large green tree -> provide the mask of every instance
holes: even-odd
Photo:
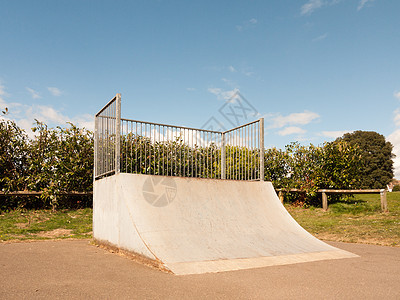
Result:
[[[361,151],[362,163],[359,169],[360,188],[385,188],[388,183],[393,179],[393,161],[394,155],[392,152],[393,146],[390,142],[386,141],[384,136],[374,131],[357,131],[345,134],[337,140],[343,140],[353,145],[357,145]]]

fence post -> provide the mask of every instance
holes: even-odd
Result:
[[[387,193],[385,189],[381,189],[380,193],[381,207],[382,212],[388,212],[387,201]]]
[[[283,191],[279,191],[279,192],[278,196],[282,204],[283,204],[284,200],[284,196]]]
[[[328,209],[328,204],[327,195],[323,190],[322,195],[322,207],[324,211],[327,211]]]
[[[221,134],[222,141],[221,139],[221,179],[226,179],[226,147],[225,134],[223,131]]]
[[[116,147],[115,152],[115,174],[119,174],[120,172],[120,163],[121,137],[120,138],[121,132],[121,94],[119,93],[117,94],[116,95],[116,120],[115,118],[116,125],[116,129],[115,136],[116,140],[115,147]]]
[[[259,130],[260,148],[260,181],[264,181],[264,118],[260,118],[259,121]]]

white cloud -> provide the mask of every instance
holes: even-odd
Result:
[[[61,95],[62,94],[61,90],[56,87],[49,87],[47,88],[48,90],[52,95],[57,97]]]
[[[279,115],[277,116],[272,116],[270,119],[272,120],[272,124],[269,128],[280,128],[284,127],[288,125],[305,125],[310,123],[315,120],[320,118],[319,114],[318,114],[314,112],[307,111],[305,111],[301,113],[293,113],[286,116]]]
[[[397,156],[393,159],[394,165],[394,175],[396,179],[400,178],[400,129],[397,129],[387,137],[387,140],[391,142],[393,145],[393,153]]]
[[[308,15],[312,14],[315,10],[320,8],[325,4],[323,1],[319,0],[309,0],[308,2],[304,4],[301,8],[301,15]]]
[[[346,133],[352,132],[347,130],[346,130],[344,131],[322,131],[321,135],[327,137],[335,139],[340,137],[344,135]]]
[[[255,74],[254,72],[248,71],[243,71],[243,74],[248,77],[249,77]]]
[[[395,93],[393,94],[395,98],[398,98],[396,99],[400,100],[400,91],[395,91],[397,92],[393,92]]]
[[[191,87],[186,88],[187,91],[196,91],[196,89]]]
[[[26,88],[26,89],[30,94],[33,99],[37,99],[41,98],[40,94],[35,90],[31,88],[27,87]]]
[[[357,8],[357,11],[362,10],[360,9],[364,8],[365,5],[369,3],[371,3],[375,0],[360,0]]]
[[[282,136],[297,134],[303,134],[307,131],[299,127],[291,126],[292,127],[287,127],[277,133]]]
[[[399,108],[395,110],[394,113],[394,119],[393,117],[396,126],[400,126],[400,108]]]
[[[217,96],[219,100],[220,99],[227,100],[231,99],[235,97],[239,91],[236,87],[232,90],[224,91],[223,89],[219,88],[208,88],[208,92],[209,92]]]
[[[236,86],[238,85],[232,80],[225,78],[221,78],[222,81],[231,87]]]
[[[230,72],[234,73],[235,71],[236,73],[236,69],[232,66],[229,66],[228,68]]]
[[[63,127],[68,126],[65,122],[70,122],[81,128],[85,127],[87,129],[93,131],[94,127],[93,116],[86,114],[79,115],[72,117],[67,116],[60,111],[50,106],[33,104],[25,104],[14,102],[8,102],[1,96],[6,95],[4,86],[0,84],[0,108],[3,109],[8,106],[9,114],[1,117],[15,121],[19,127],[25,130],[29,137],[35,136],[31,129],[33,126],[35,118],[51,127],[56,126],[61,126]]]
[[[312,40],[314,42],[320,41],[326,39],[328,35],[326,32],[325,34],[323,34],[317,37]]]
[[[5,91],[5,87],[0,81],[0,96],[7,96],[7,93]]]
[[[400,128],[399,128],[392,133],[387,137],[387,140],[391,142],[393,145],[393,153],[397,156],[393,159],[394,163],[394,173],[395,177],[399,179],[400,177]],[[400,108],[396,110],[395,110],[393,119],[396,126],[400,127]]]
[[[256,26],[254,25],[258,23],[258,20],[254,18],[252,18],[250,19],[245,21],[240,25],[236,25],[236,29],[239,31],[243,31],[243,30]]]

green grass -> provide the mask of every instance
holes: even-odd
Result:
[[[364,243],[395,246],[400,246],[400,192],[387,193],[389,213],[380,213],[380,194],[357,195],[353,198],[335,203],[329,203],[329,209],[326,213],[320,208],[311,207],[306,209],[293,206],[289,204],[284,205],[299,224],[312,234],[321,239],[325,240]],[[49,210],[18,210],[0,214],[0,242],[20,240],[63,239],[72,238],[80,239],[85,238],[92,238],[92,209],[64,210],[53,212]]]
[[[61,239],[72,238],[79,239],[92,237],[92,209],[87,208],[76,210],[62,210],[54,212],[50,210],[17,210],[0,214],[0,241],[21,240]]]
[[[363,243],[396,246],[400,246],[400,192],[393,192],[387,194],[388,205],[389,213],[382,213],[380,207],[380,194],[362,194],[356,195],[352,198],[335,203],[330,203],[328,213],[319,208],[313,208],[305,209],[286,204],[284,205],[290,213],[302,227],[317,237],[325,240]]]

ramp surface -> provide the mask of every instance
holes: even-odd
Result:
[[[280,202],[270,182],[257,182],[188,178],[130,174],[119,174],[95,181],[94,188],[94,209],[93,232],[95,240],[111,244],[122,249],[138,253],[161,263],[174,273],[178,275],[225,271],[339,258],[357,257],[357,255],[335,248],[315,238],[297,224]]]

